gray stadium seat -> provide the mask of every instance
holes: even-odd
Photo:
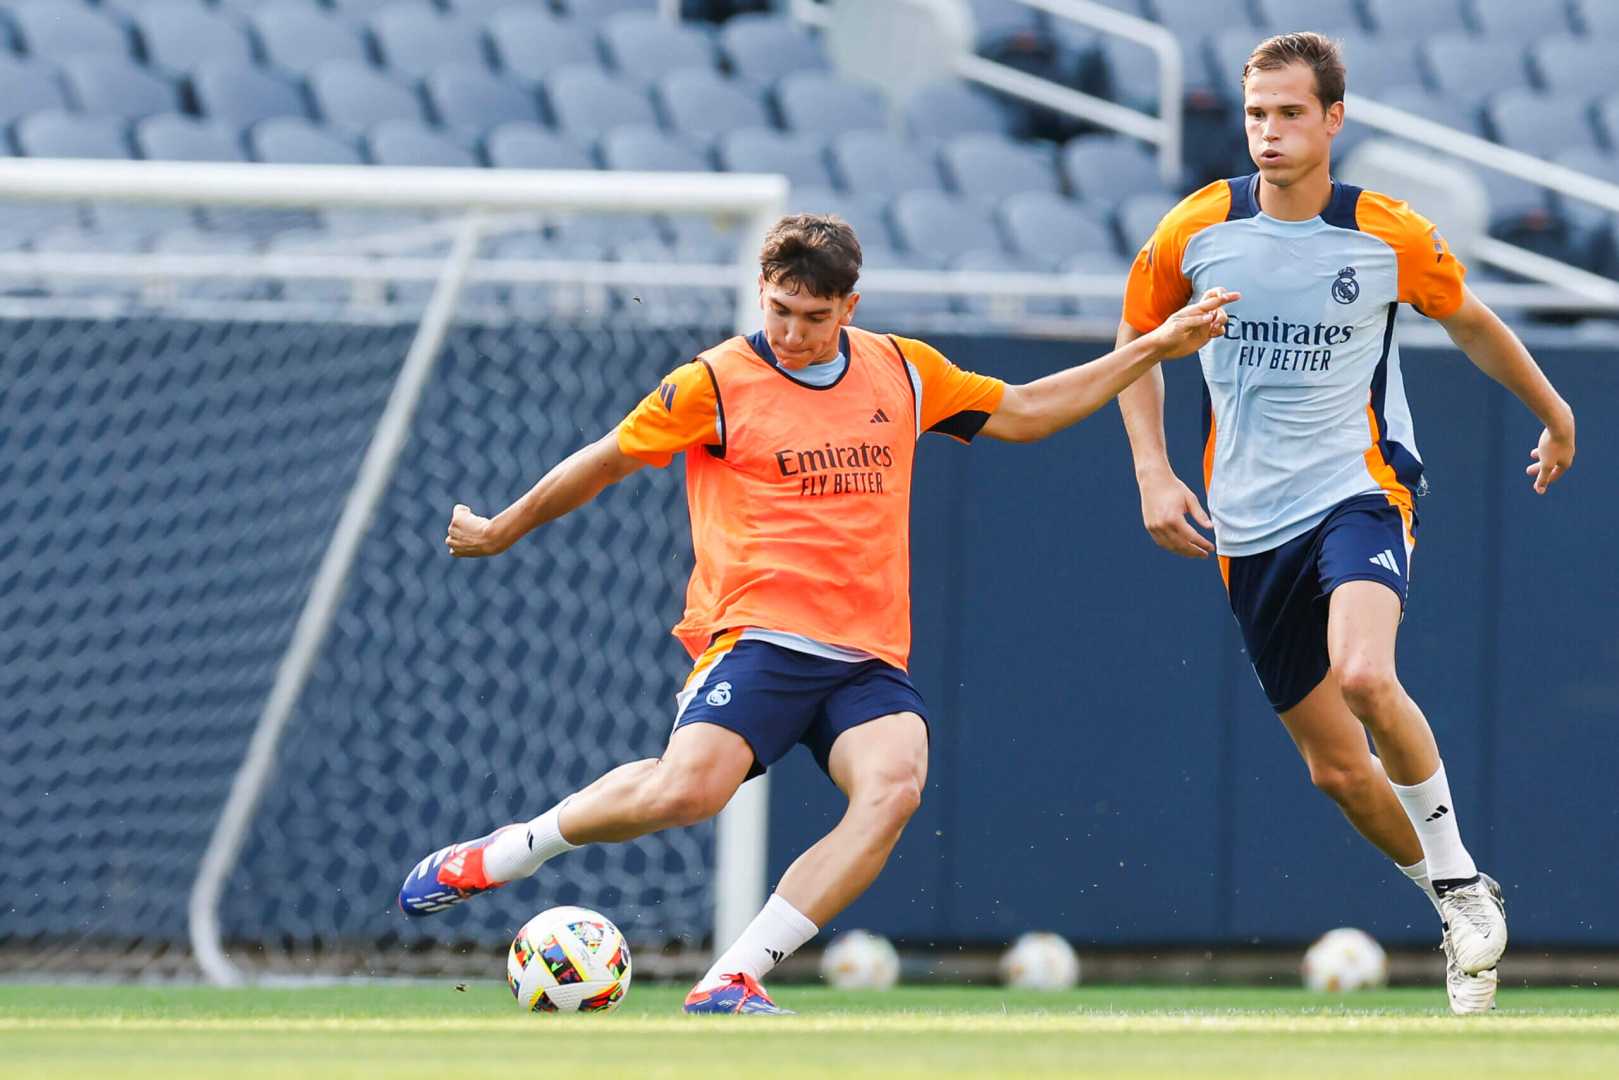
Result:
[[[437,13],[431,9],[408,7],[390,7],[376,13],[369,23],[385,65],[396,74],[413,79],[424,78],[432,69],[445,65],[488,66],[482,30],[471,19]]]
[[[657,83],[657,94],[665,116],[676,130],[712,138],[734,129],[771,127],[771,115],[757,94],[740,81],[726,77],[712,69],[672,70]]]
[[[1615,62],[1615,40],[1606,40],[1559,37],[1539,40],[1532,48],[1536,69],[1544,85],[1552,92],[1593,97],[1619,92],[1619,62]]]
[[[607,168],[630,171],[648,171],[699,172],[712,170],[713,166],[709,156],[686,137],[644,126],[623,126],[614,128],[605,133],[600,140],[602,158]]]
[[[830,140],[829,155],[834,173],[839,178],[841,187],[850,192],[891,196],[914,190],[943,190],[943,180],[934,161],[917,146],[885,131],[855,131]]]
[[[1121,254],[1131,256],[1147,243],[1160,221],[1179,201],[1176,197],[1167,193],[1145,193],[1125,199],[1116,209]]]
[[[545,11],[522,8],[505,8],[495,13],[487,22],[489,37],[504,69],[530,83],[540,83],[556,71],[579,64],[600,64],[600,58],[596,36],[588,26],[576,20],[559,18]]]
[[[142,157],[152,160],[224,162],[246,160],[246,154],[236,127],[180,115],[170,114],[148,117],[134,126],[134,142]]]
[[[57,68],[47,61],[0,55],[0,126],[7,125],[21,115],[48,110],[67,110],[69,106]]]
[[[79,108],[86,113],[122,117],[130,119],[162,113],[180,111],[180,97],[174,84],[125,59],[112,56],[77,55],[67,58],[62,65],[69,93]]]
[[[1548,34],[1567,34],[1573,31],[1569,18],[1570,12],[1567,0],[1470,0],[1473,19],[1479,30],[1486,36],[1516,39],[1519,43]]]
[[[597,245],[610,249],[634,244],[665,243],[666,239],[661,221],[655,216],[623,213],[581,213],[560,218],[554,222],[553,231],[557,240],[570,245],[582,244]]]
[[[825,69],[827,61],[818,39],[786,16],[760,13],[748,13],[734,16],[722,26],[719,33],[720,42],[730,68],[740,77],[761,85],[773,82],[778,78],[797,71]]]
[[[373,160],[380,165],[459,167],[477,167],[481,163],[469,150],[441,134],[417,122],[396,120],[377,125],[367,134],[367,143]]]
[[[1574,10],[1577,16],[1577,22],[1587,34],[1612,40],[1619,37],[1619,7],[1610,0],[1573,0]]]
[[[1256,30],[1252,10],[1246,0],[1152,0],[1151,11],[1160,24],[1178,33],[1187,32],[1206,36],[1233,28],[1249,28],[1257,43],[1260,37]],[[1297,14],[1287,22],[1297,21]]]
[[[189,73],[203,62],[251,65],[253,61],[252,47],[245,29],[235,17],[182,2],[144,4],[131,15],[148,59],[153,66],[175,73]]]
[[[484,132],[501,124],[516,122],[538,123],[541,118],[537,100],[530,90],[513,82],[499,78],[481,66],[454,65],[435,69],[425,80],[429,99],[438,120],[448,127],[468,132]]]
[[[15,141],[20,152],[26,156],[99,159],[124,159],[132,156],[123,121],[111,115],[83,115],[57,110],[47,110],[23,116],[14,126]]]
[[[173,255],[245,255],[257,253],[258,245],[252,236],[238,233],[202,232],[195,230],[165,232],[157,237],[151,248],[154,253]],[[229,277],[175,279],[174,287],[178,296],[185,299],[218,300],[268,299],[274,288],[266,279]]]
[[[1115,236],[1100,215],[1079,202],[1051,193],[1027,192],[1009,197],[1000,207],[1000,217],[1012,250],[1050,269],[1080,251],[1114,251]]]
[[[366,19],[384,8],[401,6],[399,0],[327,0],[328,5],[341,16],[351,21],[356,22]]]
[[[791,130],[818,133],[830,137],[854,130],[886,130],[888,126],[888,104],[882,93],[875,87],[822,72],[800,71],[783,77],[777,85],[775,94],[778,110],[786,127]]]
[[[284,117],[266,120],[254,126],[249,135],[249,143],[256,159],[263,162],[289,164],[333,164],[354,165],[363,164],[364,160],[353,142],[303,118]]]
[[[1444,97],[1420,85],[1404,84],[1389,86],[1367,94],[1379,101],[1471,134],[1484,135],[1480,111],[1464,102]]]
[[[1363,33],[1367,28],[1356,0],[1310,0],[1308,11],[1308,28],[1335,37],[1345,33]],[[1267,33],[1278,33],[1297,28],[1300,13],[1298,0],[1255,0],[1255,10],[1261,26],[1267,28]]]
[[[270,64],[304,76],[323,64],[340,60],[364,63],[368,61],[367,49],[359,31],[347,22],[324,10],[293,0],[252,10],[249,18]]]
[[[1427,42],[1424,49],[1430,80],[1446,96],[1473,107],[1479,106],[1491,95],[1502,90],[1528,88],[1530,83],[1523,47],[1517,40],[1481,39],[1458,35],[1446,35]]]
[[[904,108],[904,126],[910,137],[941,139],[964,133],[1012,134],[1014,127],[1012,115],[993,96],[956,78],[930,84],[917,91],[906,102]]]
[[[972,15],[976,34],[976,49],[981,52],[992,50],[1013,38],[1040,35],[1045,28],[1037,11],[1015,0],[969,0],[969,9]]]
[[[1017,142],[1005,136],[976,133],[959,136],[948,141],[940,150],[940,158],[954,190],[960,194],[977,199],[998,200],[1025,192],[1058,192],[1060,188],[1058,176],[1049,155],[1030,144]]]
[[[1373,28],[1380,35],[1406,41],[1415,41],[1427,35],[1466,32],[1470,29],[1460,0],[1424,0],[1420,3],[1409,0],[1365,0],[1366,10]]]
[[[576,140],[536,124],[515,122],[501,125],[490,132],[485,141],[486,154],[493,166],[503,168],[547,169],[594,169],[600,167],[591,153]]]
[[[1590,147],[1566,151],[1555,156],[1557,164],[1615,184],[1619,184],[1619,157]],[[1556,198],[1562,215],[1576,228],[1587,229],[1607,226],[1619,216],[1613,212],[1578,199],[1557,194]]]
[[[671,24],[656,12],[629,12],[612,17],[602,24],[600,35],[606,57],[624,78],[649,84],[667,73],[683,69],[713,68],[717,59],[710,35],[691,23]]]
[[[855,231],[863,247],[868,246],[890,248],[895,244],[888,218],[888,200],[879,194],[841,193],[830,189],[796,188],[789,194],[788,213],[835,214],[848,223]]]
[[[1061,317],[1072,313],[1072,304],[1063,296],[993,296],[980,293],[971,293],[956,299],[956,306],[964,312],[992,322],[1017,323],[1027,317]],[[994,273],[1045,273],[1051,268],[1038,261],[1003,251],[976,251],[964,254],[951,261],[949,268],[965,272]]]
[[[1085,200],[1102,205],[1115,203],[1131,194],[1164,189],[1156,154],[1137,142],[1122,137],[1087,135],[1068,141],[1061,153],[1061,166],[1073,192]]]
[[[1411,86],[1424,81],[1417,51],[1412,41],[1395,38],[1383,39],[1370,35],[1346,36],[1340,39],[1347,68],[1347,86],[1349,91],[1376,98],[1390,88]]]
[[[245,128],[263,120],[278,116],[308,116],[307,106],[302,90],[297,86],[261,69],[229,63],[208,62],[199,66],[190,79],[199,112],[212,119]]]
[[[939,292],[909,293],[888,292],[862,285],[860,289],[862,298],[854,317],[855,325],[880,333],[910,333],[930,325],[932,320],[947,319],[953,315],[954,309],[951,296]],[[887,245],[863,243],[864,268],[868,270],[903,269],[938,270],[945,266],[944,260],[928,254],[900,250]]]
[[[602,20],[621,13],[634,12],[657,12],[660,7],[660,0],[557,0],[557,6],[578,18]]]
[[[344,60],[323,63],[311,73],[309,83],[316,106],[329,125],[349,131],[359,131],[390,120],[425,121],[420,98],[414,91],[362,64]]]
[[[1504,91],[1490,100],[1486,111],[1497,140],[1503,145],[1538,157],[1547,158],[1558,152],[1585,147],[1595,148],[1597,143],[1589,112],[1588,99],[1583,95],[1565,94],[1545,95],[1522,89]]]
[[[26,0],[10,6],[11,17],[25,51],[33,55],[61,60],[74,56],[89,54],[127,57],[131,51],[131,38],[123,21],[118,17],[66,0]]]
[[[1159,98],[1159,66],[1157,56],[1146,46],[1120,37],[1106,36],[1098,44],[1098,54],[1109,99],[1139,110],[1156,112]],[[1208,41],[1203,35],[1188,32],[1181,40],[1186,95],[1229,93],[1229,87],[1236,80],[1223,71],[1216,78],[1209,61]],[[1258,42],[1258,33],[1250,31]]]
[[[768,128],[742,128],[722,134],[717,143],[717,152],[720,166],[727,171],[741,172],[780,173],[786,176],[793,187],[823,188],[831,186],[832,181],[827,165],[825,140],[813,135],[797,135]]]
[[[545,85],[554,118],[562,129],[593,135],[618,126],[657,126],[658,121],[650,100],[644,91],[624,85],[599,67],[573,66],[554,71],[546,81]]]
[[[1606,140],[1607,145],[1612,152],[1619,153],[1619,95],[1612,95],[1599,102],[1597,106],[1597,122]]]
[[[935,191],[910,191],[894,199],[891,212],[896,236],[905,250],[946,260],[971,252],[1004,250],[1004,243],[989,211],[970,200]]]
[[[1131,260],[1110,251],[1095,251],[1078,254],[1064,261],[1059,267],[1060,272],[1074,274],[1115,274],[1121,277],[1129,270]],[[1121,317],[1121,298],[1119,292],[1104,296],[1078,298],[1075,302],[1075,314],[1084,317],[1117,320]]]

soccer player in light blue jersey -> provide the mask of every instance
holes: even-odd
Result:
[[[1394,317],[1401,302],[1438,321],[1475,365],[1515,394],[1545,425],[1527,472],[1541,494],[1571,466],[1575,451],[1574,416],[1514,333],[1464,285],[1464,270],[1433,225],[1399,201],[1331,179],[1331,142],[1344,123],[1345,68],[1336,44],[1316,33],[1289,33],[1259,43],[1243,70],[1246,133],[1257,173],[1212,184],[1186,198],[1164,218],[1130,270],[1118,343],[1147,333],[1214,281],[1241,293],[1224,333],[1199,350],[1206,387],[1204,478],[1210,514],[1171,469],[1164,446],[1162,374],[1155,369],[1120,396],[1148,530],[1159,546],[1191,558],[1216,553],[1247,651],[1269,700],[1304,757],[1315,785],[1335,800],[1354,826],[1428,894],[1443,918],[1449,1001],[1457,1014],[1492,1009],[1507,932],[1501,893],[1464,846],[1445,771],[1428,721],[1397,679],[1394,646],[1405,603],[1423,473],[1400,372]],[[1187,518],[1215,532],[1213,545]]]

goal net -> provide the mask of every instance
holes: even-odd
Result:
[[[539,907],[574,902],[607,911],[643,951],[700,947],[763,896],[762,792],[734,801],[720,827],[673,831],[560,859],[534,879],[429,920],[405,920],[393,903],[402,876],[431,848],[537,812],[614,765],[660,751],[686,661],[665,630],[678,616],[690,556],[679,470],[649,471],[496,560],[452,561],[442,544],[451,505],[500,509],[558,460],[611,427],[667,369],[750,322],[758,239],[784,203],[780,178],[16,161],[0,161],[0,447],[5,543],[0,549],[0,737],[9,798],[0,810],[0,969],[80,975],[205,972],[220,982],[260,973],[387,974],[481,964]]]

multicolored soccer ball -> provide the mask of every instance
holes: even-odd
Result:
[[[1345,927],[1329,931],[1308,948],[1304,956],[1302,966],[1303,981],[1309,990],[1324,992],[1343,992],[1381,987],[1387,983],[1388,965],[1385,951],[1371,936],[1358,929]]]
[[[566,906],[545,910],[528,921],[518,932],[509,951],[507,969],[508,983],[518,1002],[532,1012],[607,1012],[617,1007],[628,990],[632,976],[630,952],[618,928],[602,914],[580,907]]]
[[[1079,982],[1081,970],[1078,956],[1066,939],[1056,933],[1046,932],[1030,932],[1021,935],[1001,957],[999,971],[1002,981],[1012,988],[1052,991],[1069,989]]]
[[[833,987],[846,990],[887,990],[897,983],[900,972],[900,957],[889,939],[877,934],[857,929],[840,934],[821,956],[820,971],[823,979]]]

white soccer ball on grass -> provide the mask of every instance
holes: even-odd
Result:
[[[533,917],[519,930],[509,950],[507,969],[509,986],[520,1005],[532,1012],[605,1012],[616,1008],[629,988],[632,976],[630,952],[618,928],[602,914],[581,907],[565,906],[548,909]]]
[[[1049,932],[1031,932],[1021,935],[1002,956],[999,965],[1001,979],[1008,987],[1051,991],[1069,989],[1079,982],[1081,971],[1078,955],[1062,936]]]
[[[900,961],[897,951],[886,937],[863,930],[851,930],[839,935],[822,954],[820,968],[822,978],[830,985],[841,990],[886,990],[896,984],[900,971]]]
[[[1385,951],[1370,935],[1358,929],[1345,927],[1329,931],[1308,948],[1303,957],[1302,973],[1305,986],[1310,990],[1322,992],[1342,992],[1381,987],[1387,984],[1388,964]]]

